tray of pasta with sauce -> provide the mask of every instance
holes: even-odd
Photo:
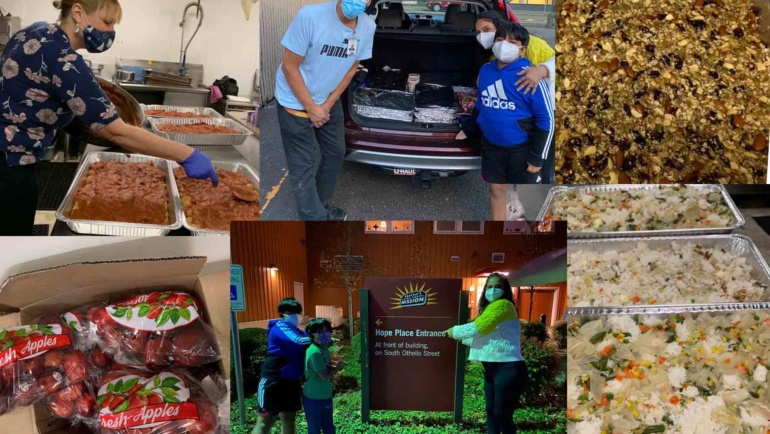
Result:
[[[141,155],[101,152],[93,152],[86,155],[65,198],[56,213],[57,219],[67,224],[72,231],[82,234],[122,236],[162,236],[182,227],[181,202],[176,193],[177,189],[169,161]]]
[[[149,121],[153,131],[162,137],[189,145],[206,145],[237,146],[243,144],[252,132],[235,121],[223,118],[154,118],[150,117]]]
[[[196,180],[187,178],[182,168],[172,162],[173,171],[182,205],[182,223],[194,236],[211,235],[229,235],[230,221],[254,221],[259,219],[260,210],[259,193],[259,177],[250,165],[240,162],[231,162],[211,161],[217,171],[220,183],[218,187],[214,187],[209,180]],[[238,198],[232,191],[239,188],[239,195],[244,197],[244,192],[252,195],[256,200],[252,202],[247,202]]]

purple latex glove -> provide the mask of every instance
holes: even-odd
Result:
[[[219,180],[216,171],[208,157],[196,149],[191,156],[181,163],[188,177],[195,179],[211,179],[212,183],[215,187],[219,185]]]

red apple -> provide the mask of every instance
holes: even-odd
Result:
[[[73,401],[79,397],[83,394],[83,386],[80,384],[75,384],[65,388],[60,392],[56,395],[67,401]]]
[[[212,340],[207,332],[201,328],[197,327],[188,327],[181,332],[174,340],[174,350],[173,355],[177,365],[189,367],[192,366],[199,366],[216,361],[219,357]]]
[[[27,406],[32,404],[38,396],[39,389],[34,382],[24,381],[26,382],[19,383],[14,389],[14,393],[13,402],[15,407]]]
[[[57,395],[48,402],[48,407],[52,414],[57,417],[63,419],[67,419],[73,416],[74,413],[73,410],[72,402],[64,399]]]
[[[53,373],[45,375],[37,379],[37,384],[38,386],[46,396],[53,394],[63,389],[65,381],[65,377],[58,372],[53,372]]]
[[[144,356],[145,364],[154,369],[158,369],[170,365],[171,361],[170,360],[174,347],[166,333],[153,333],[148,340]]]
[[[79,383],[85,381],[87,378],[87,368],[85,355],[79,351],[73,351],[66,354],[63,361],[64,370],[69,381],[73,383]]]
[[[96,402],[92,394],[89,392],[80,396],[75,402],[75,406],[76,410],[81,416],[86,417],[91,417],[95,414],[96,410]]]
[[[100,348],[97,347],[92,350],[90,354],[90,358],[91,362],[95,367],[103,369],[107,368],[109,363],[109,359]]]
[[[51,350],[44,354],[44,365],[46,369],[57,368],[61,366],[62,362],[62,352],[58,350]]]
[[[41,374],[44,370],[44,359],[42,356],[38,356],[31,359],[25,360],[20,362],[22,371],[22,373],[28,375],[37,376]]]

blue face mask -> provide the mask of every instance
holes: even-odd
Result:
[[[111,31],[103,32],[98,30],[88,23],[88,26],[84,29],[83,33],[86,47],[88,52],[93,53],[102,53],[108,50],[113,44],[115,39],[116,33],[115,31]],[[89,19],[86,17],[87,23]]]
[[[341,6],[343,14],[349,19],[353,19],[357,17],[364,12],[367,6],[367,0],[342,0]]]
[[[327,345],[331,344],[332,340],[332,334],[329,332],[319,332],[321,333],[317,333],[317,335],[316,342],[321,345]]]

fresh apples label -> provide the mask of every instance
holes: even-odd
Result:
[[[111,430],[117,430],[131,428],[152,428],[171,421],[190,419],[199,420],[197,405],[188,401],[190,397],[190,390],[186,388],[183,380],[174,374],[164,372],[148,378],[132,375],[126,375],[102,385],[98,393],[97,404],[100,410],[99,420],[102,427]]]
[[[52,349],[71,346],[70,336],[62,334],[62,327],[59,325],[43,325],[21,326],[8,328],[0,331],[0,369],[20,360],[24,360],[39,356]]]
[[[193,297],[184,293],[152,293],[135,297],[118,304],[106,307],[108,314],[119,325],[136,330],[149,331],[166,331],[185,326],[199,319],[199,309]]]

